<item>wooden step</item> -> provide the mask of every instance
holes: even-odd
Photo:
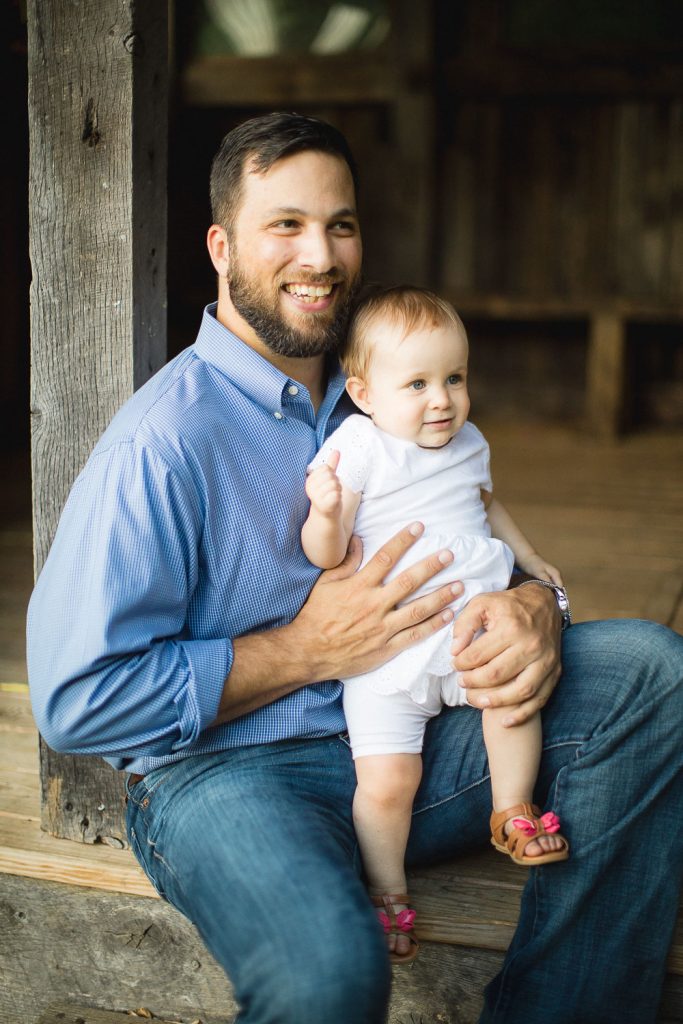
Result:
[[[157,1020],[230,1024],[238,1012],[228,980],[204,948],[192,925],[157,896],[130,851],[99,844],[89,845],[53,838],[40,830],[37,737],[25,686],[0,689],[0,973],[4,979],[0,998],[0,1024],[15,1024],[19,1020],[47,1024],[115,1024],[136,1020],[130,1011],[148,1008]],[[516,923],[525,873],[489,850],[481,854],[410,873],[410,888],[420,920],[421,954],[416,968],[396,968],[388,1024],[403,1024],[418,1012],[426,1019],[472,1024],[478,1019],[484,985],[498,972]],[[683,1018],[683,918],[681,914],[669,961],[666,996],[671,1011],[660,1018],[661,1024],[670,1024]]]
[[[103,844],[82,844],[54,838],[40,829],[40,820],[37,736],[26,689],[15,692],[0,692],[0,733],[6,741],[0,753],[0,873],[157,899],[157,895],[130,851]],[[490,849],[452,862],[411,872],[410,890],[420,921],[420,936],[427,941],[504,951],[510,942],[518,917],[520,898],[528,874]],[[683,975],[683,918],[681,914],[668,965],[670,971]]]
[[[125,1012],[105,1010],[90,1007],[59,1002],[51,1005],[41,1015],[37,1024],[136,1024],[144,1024],[144,1021],[154,1020],[159,1024],[180,1024],[180,1022],[158,1017],[142,1006],[136,1011]],[[202,1023],[197,1019],[197,1024]]]

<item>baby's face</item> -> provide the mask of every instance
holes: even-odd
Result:
[[[467,420],[470,404],[467,386],[468,347],[466,337],[453,326],[419,330],[403,338],[394,325],[373,328],[373,349],[365,392],[366,404],[363,410],[370,414],[376,426],[392,436],[411,441],[425,448],[440,448],[449,442]]]

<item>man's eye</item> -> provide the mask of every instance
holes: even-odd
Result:
[[[290,230],[295,229],[298,225],[296,221],[292,219],[284,219],[277,222],[272,226],[277,229]]]
[[[349,234],[355,234],[356,230],[355,223],[348,221],[341,220],[336,222],[331,225],[332,229],[338,233]]]
[[[456,385],[462,382],[463,379],[461,374],[453,374],[448,377],[448,384],[452,385]]]
[[[418,391],[422,390],[425,386],[425,382],[422,380],[417,380],[409,383],[409,388],[413,390]]]

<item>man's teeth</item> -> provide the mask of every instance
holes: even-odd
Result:
[[[285,285],[285,290],[299,298],[305,298],[310,300],[314,300],[321,297],[328,296],[332,290],[332,285],[314,285],[293,283]]]

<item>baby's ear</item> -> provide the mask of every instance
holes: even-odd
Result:
[[[358,377],[349,377],[346,382],[346,389],[354,404],[366,414],[371,415],[373,410],[369,397],[368,389],[364,381]]]

